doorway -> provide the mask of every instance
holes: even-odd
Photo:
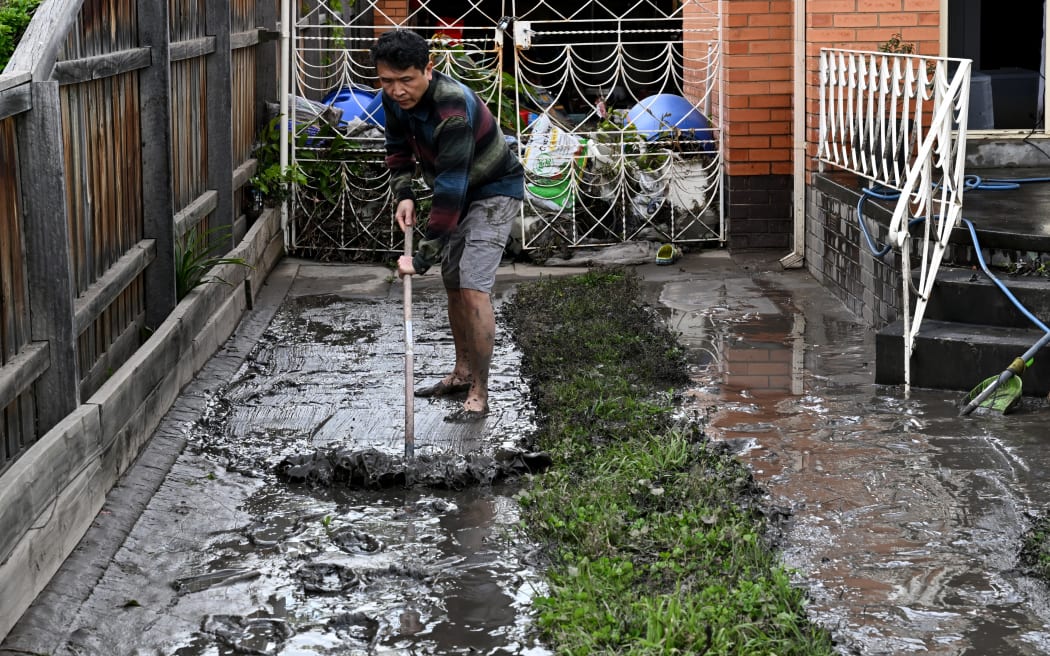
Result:
[[[1043,104],[1045,60],[1045,0],[1013,0],[1007,3],[988,0],[948,0],[948,32],[947,53],[949,57],[967,58],[973,61],[970,102],[972,115],[969,122],[969,129],[1010,129],[1044,132],[1045,128]]]

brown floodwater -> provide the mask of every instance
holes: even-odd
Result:
[[[845,653],[871,654],[1006,655],[1050,653],[1050,617],[1045,584],[1026,576],[1016,562],[1021,539],[1035,514],[1045,512],[1050,488],[1050,412],[1044,399],[1028,399],[1017,413],[958,417],[962,392],[874,385],[874,336],[806,273],[758,266],[747,276],[710,277],[706,286],[692,281],[668,281],[652,291],[690,349],[695,383],[688,406],[706,415],[709,437],[730,441],[769,495],[770,502],[788,509],[792,515],[779,540],[784,560],[811,595],[811,617],[835,633]],[[996,372],[974,371],[972,384]]]

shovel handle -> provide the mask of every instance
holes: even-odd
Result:
[[[406,459],[414,458],[414,409],[413,405],[414,395],[413,383],[414,379],[413,366],[412,291],[411,287],[412,275],[406,275],[402,277],[404,297],[403,299],[404,313],[405,339],[405,455]],[[404,249],[404,255],[411,257],[414,226],[408,225],[405,230]]]

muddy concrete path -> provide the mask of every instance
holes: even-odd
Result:
[[[650,280],[651,290],[691,350],[696,384],[690,404],[698,412],[708,412],[708,435],[732,442],[775,502],[793,512],[782,543],[786,563],[799,571],[812,595],[812,616],[842,638],[845,651],[862,654],[1050,654],[1050,614],[1044,585],[1023,575],[1015,559],[1032,513],[1045,511],[1050,491],[1050,410],[1043,399],[1030,399],[1013,415],[958,417],[960,392],[913,389],[906,398],[903,387],[874,386],[874,335],[804,272],[783,272],[777,263],[755,260],[746,266],[747,276],[728,263],[723,278]],[[973,385],[994,372],[973,371]]]
[[[443,421],[459,401],[415,399],[417,452],[425,462],[422,485],[384,487],[382,474],[407,470],[403,463],[404,397],[401,288],[383,267],[343,267],[286,260],[277,268],[259,307],[177,403],[133,473],[113,493],[94,527],[51,586],[0,647],[0,654],[210,656],[224,654],[548,654],[530,638],[529,600],[544,587],[518,534],[514,476],[530,458],[520,447],[534,424],[511,338],[500,331],[493,366],[493,413],[481,423],[462,425]],[[1041,511],[1050,490],[1047,406],[1032,400],[1016,415],[957,417],[958,393],[873,386],[874,336],[804,271],[785,271],[770,257],[731,258],[724,250],[688,255],[672,267],[639,266],[646,292],[688,346],[695,384],[683,409],[705,423],[711,437],[731,442],[776,503],[792,512],[779,544],[813,599],[812,616],[838,636],[844,654],[1040,654],[1050,652],[1050,616],[1044,586],[1019,572],[1014,558],[1031,513]],[[437,277],[418,279],[414,302],[417,382],[443,375],[452,354]],[[331,475],[337,468],[317,454],[368,452],[367,475],[352,485]],[[497,304],[513,292],[514,283],[541,272],[516,266],[497,287]],[[127,499],[135,492],[144,499],[137,510]]]
[[[267,316],[257,317],[256,335],[232,339],[215,359],[220,366],[202,373],[203,386],[183,394],[203,402],[194,408],[175,407],[155,439],[178,453],[135,522],[122,529],[107,521],[127,504],[128,480],[115,490],[95,527],[52,585],[2,645],[0,654],[211,656],[221,654],[547,654],[528,637],[530,598],[543,586],[528,557],[533,547],[517,539],[514,477],[535,461],[521,447],[534,425],[512,340],[504,331],[498,335],[490,379],[490,415],[475,423],[445,422],[463,398],[414,399],[415,460],[405,463],[405,361],[402,289],[386,268],[322,265],[288,260],[280,265],[267,284],[279,287]],[[454,355],[438,276],[416,280],[413,307],[416,381],[435,381],[452,367]],[[337,481],[330,472],[356,458],[360,478]],[[110,532],[125,530],[106,563],[96,562]],[[500,304],[520,276],[502,275],[494,297]],[[145,468],[155,467],[153,454],[144,454]]]

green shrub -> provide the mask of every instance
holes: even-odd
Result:
[[[0,73],[5,68],[27,27],[35,10],[42,0],[0,0]]]
[[[175,255],[176,279],[176,296],[179,301],[193,289],[201,284],[217,282],[230,284],[220,278],[204,278],[208,271],[216,266],[224,264],[234,264],[251,267],[243,258],[235,258],[223,257],[219,255],[228,240],[230,229],[227,225],[201,231],[195,225],[184,236],[176,241]]]

